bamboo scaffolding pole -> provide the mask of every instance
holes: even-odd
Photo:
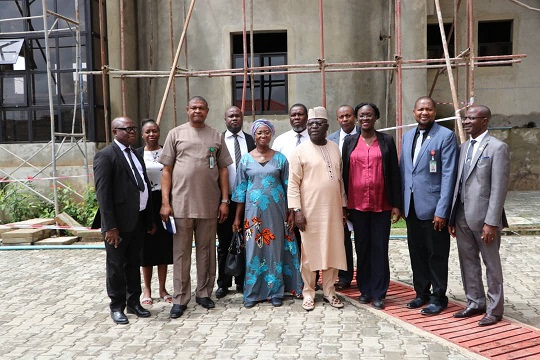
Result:
[[[323,0],[319,0],[318,4],[319,8],[319,18],[320,40],[320,53],[321,55],[319,60],[318,60],[320,68],[321,76],[321,102],[323,107],[326,108],[326,86],[325,63],[324,39],[324,23],[323,4]]]
[[[435,0],[436,10],[439,26],[444,53],[449,82],[455,114],[456,118],[460,116],[460,111],[459,102],[456,89],[452,68],[450,63],[450,59],[447,40],[445,32],[441,9],[440,4],[440,0]],[[466,141],[466,140],[461,121],[457,120],[456,123],[459,137],[462,143]]]
[[[174,81],[174,76],[182,47],[185,39],[187,30],[191,17],[195,3],[195,0],[192,0],[184,25],[173,63],[171,69],[165,91],[158,114],[156,118],[156,123],[159,125],[162,117],[171,86],[172,81]]]
[[[396,134],[395,138],[398,155],[399,157],[401,153],[402,143],[402,108],[403,104],[402,91],[402,54],[401,31],[401,0],[395,0],[395,45],[396,53],[395,51],[396,69],[396,117]]]

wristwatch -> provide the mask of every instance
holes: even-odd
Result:
[[[296,213],[301,211],[301,208],[295,208],[292,210]]]
[[[220,203],[230,204],[230,200],[226,199],[224,199],[220,201],[222,202]]]

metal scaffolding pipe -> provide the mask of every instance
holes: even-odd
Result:
[[[318,59],[319,63],[321,75],[321,98],[322,106],[326,108],[326,87],[325,64],[324,40],[324,25],[323,4],[323,0],[319,0],[318,4],[319,8],[319,17],[320,39],[320,52],[321,56],[319,60]]]
[[[243,79],[242,90],[241,107],[241,111],[243,115],[245,108],[245,102],[247,82],[248,61],[247,58],[247,44],[246,21],[246,5],[245,0],[242,0],[242,19],[243,27],[242,31],[243,51]],[[254,101],[254,94],[251,94],[252,104]],[[250,44],[251,49],[253,46],[253,44]]]
[[[402,132],[401,128],[402,124],[402,108],[403,104],[402,91],[402,54],[401,31],[401,0],[395,0],[395,44],[396,52],[395,56],[397,69],[396,94],[396,135],[395,139],[397,147],[398,157],[401,153],[402,141]]]
[[[124,12],[124,0],[120,0],[120,17],[121,27],[120,25],[121,31],[121,69],[125,71],[125,38],[124,34],[125,30],[124,23],[125,25]],[[121,80],[121,88],[122,112],[122,116],[127,116],[126,111],[126,92],[125,81],[126,79],[122,77]]]
[[[103,98],[104,116],[104,127],[105,131],[106,143],[108,145],[110,141],[110,131],[108,119],[109,117],[108,108],[109,104],[108,100],[108,80],[107,73],[108,69],[105,65],[105,48],[104,23],[103,4],[103,0],[99,0],[99,20],[100,42],[100,48],[101,72],[101,78]]]

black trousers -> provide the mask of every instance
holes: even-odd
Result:
[[[344,227],[344,240],[345,252],[346,256],[347,270],[339,270],[338,277],[340,282],[349,283],[353,280],[354,271],[353,258],[353,253],[351,236],[351,232],[346,224]]]
[[[237,207],[237,203],[231,201],[229,208],[229,214],[227,219],[222,224],[218,223],[217,230],[217,234],[219,242],[217,249],[218,273],[217,284],[219,288],[224,288],[226,289],[232,286],[232,277],[226,274],[225,273],[225,265],[229,247],[233,236],[232,225],[234,221]],[[244,273],[240,276],[235,278],[235,282],[237,286],[243,287],[244,279]],[[243,227],[243,216],[241,222],[241,227]]]
[[[355,235],[354,239],[357,258],[357,282],[360,292],[375,299],[384,299],[389,286],[390,274],[388,253],[389,247],[389,239],[391,223],[390,211],[374,212],[368,212],[353,210],[349,210],[349,218],[353,225]]]
[[[120,232],[119,235],[122,239],[117,248],[109,244],[105,240],[106,260],[106,281],[107,293],[111,300],[110,307],[111,311],[123,311],[126,306],[134,306],[140,303],[141,287],[140,262],[141,249],[145,231],[142,225],[141,217],[140,215],[135,228],[132,232]]]
[[[417,298],[427,299],[431,303],[442,306],[447,306],[448,300],[446,294],[448,279],[448,262],[450,247],[450,236],[446,228],[441,231],[434,230],[432,220],[421,220],[417,217],[414,206],[414,200],[411,195],[411,202],[408,216],[406,219],[408,244],[413,274],[413,283]]]

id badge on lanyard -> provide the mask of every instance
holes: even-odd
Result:
[[[435,150],[432,150],[430,151],[431,159],[429,163],[429,172],[432,173],[437,173],[437,162],[434,157],[436,153]]]

